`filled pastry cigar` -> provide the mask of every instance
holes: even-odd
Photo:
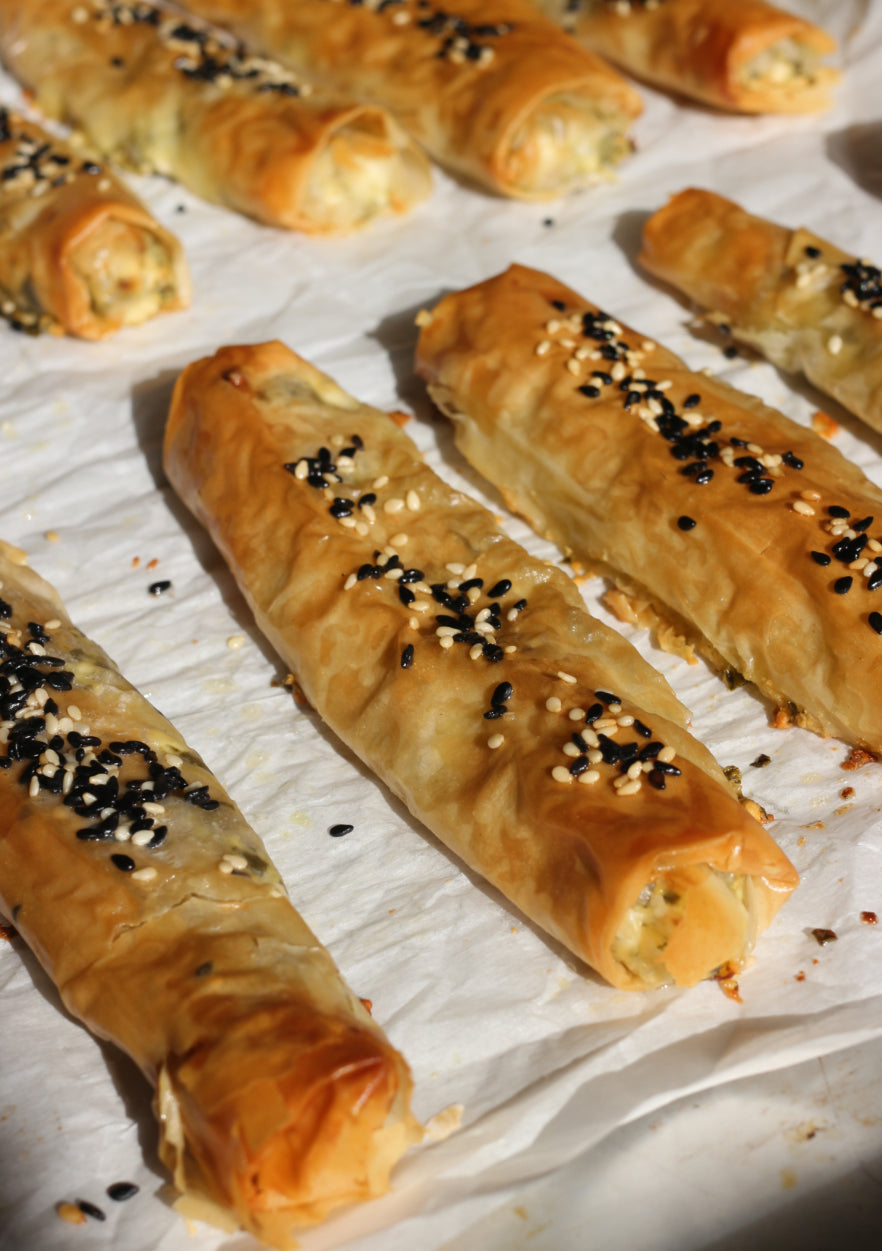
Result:
[[[645,224],[640,261],[649,272],[667,282],[709,312],[711,320],[788,372],[804,374],[812,383],[877,430],[882,430],[882,275],[875,264],[846,252],[804,228],[792,229],[747,213],[738,205],[712,192],[693,188],[677,194]]]
[[[319,86],[388,108],[438,162],[497,192],[532,199],[550,198],[582,187],[607,174],[632,149],[627,129],[642,107],[638,94],[618,73],[541,16],[524,0],[456,0],[453,8],[439,8],[428,0],[385,0],[381,3],[320,0],[186,0],[185,8],[227,28],[259,50],[300,72],[308,72]]]
[[[406,211],[429,193],[430,175],[427,160],[396,123],[380,108],[312,98],[310,85],[299,82],[293,73],[170,9],[138,0],[0,0],[0,55],[46,114],[77,127],[104,156],[138,172],[168,175],[198,195],[273,226],[317,233],[346,232],[366,225],[379,214]]]
[[[186,307],[190,297],[190,279],[180,244],[115,176],[99,163],[14,112],[0,106],[0,313],[17,329],[30,333],[46,331],[96,340],[162,312]]]
[[[722,109],[750,113],[800,113],[821,110],[829,106],[831,89],[838,80],[839,72],[821,61],[836,50],[836,41],[820,27],[762,0],[531,0],[540,11],[558,21],[588,47],[648,83]]]
[[[390,1168],[419,1132],[409,1112],[410,1077],[406,1065],[343,982],[331,959],[297,914],[261,842],[198,756],[171,726],[123,677],[105,653],[72,625],[56,592],[24,564],[24,553],[0,542],[0,913],[11,921],[52,978],[67,1009],[95,1033],[125,1050],[155,1087],[161,1157],[200,1216],[221,1212],[274,1247],[291,1247],[291,1229],[318,1220],[340,1204],[371,1197],[386,1190]]]
[[[793,722],[877,752],[882,744],[882,493],[823,439],[760,402],[714,379],[688,370],[682,361],[546,274],[515,265],[502,275],[447,297],[422,318],[416,365],[437,405],[451,418],[462,453],[538,531],[621,588],[617,608],[632,621],[663,623],[659,639],[673,649],[695,646],[730,680],[748,679],[778,706],[777,724]]]
[[[618,987],[633,989],[695,982],[722,968],[737,969],[796,883],[796,872],[763,828],[734,797],[713,757],[684,730],[684,711],[665,682],[622,637],[590,616],[574,583],[560,570],[532,557],[500,531],[488,511],[441,481],[390,417],[353,399],[326,376],[278,342],[252,347],[229,347],[188,367],[176,385],[165,440],[165,468],[178,493],[209,531],[228,562],[263,631],[288,664],[306,697],[331,728],[443,843],[539,925]]]

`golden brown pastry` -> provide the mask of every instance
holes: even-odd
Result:
[[[538,531],[625,589],[633,621],[655,614],[688,643],[698,646],[721,671],[752,681],[780,707],[779,721],[793,721],[877,752],[882,744],[882,493],[823,439],[748,395],[686,368],[683,362],[548,275],[516,265],[498,277],[446,298],[423,318],[416,364],[438,406],[453,420],[458,445],[469,460]]]
[[[836,41],[820,27],[762,0],[532,0],[537,9],[560,22],[588,47],[649,83],[723,109],[749,113],[802,113],[824,109],[830,104],[830,90],[839,78],[839,72],[821,63],[821,59],[836,50]]]
[[[789,372],[804,374],[809,380],[877,430],[882,430],[882,276],[878,267],[841,249],[803,228],[793,230],[748,213],[734,203],[714,193],[693,188],[677,194],[645,224],[640,262],[650,271],[711,312],[709,318]]]
[[[121,182],[98,163],[12,111],[0,107],[0,312],[15,328],[32,334],[44,330],[98,340],[125,326],[139,324],[158,313],[188,306],[191,283],[180,244]]]
[[[310,98],[311,88],[288,71],[167,8],[137,0],[0,0],[0,55],[45,113],[80,128],[103,155],[137,171],[169,175],[205,199],[230,207],[268,225],[318,233],[343,232],[364,226],[380,213],[406,211],[428,194],[431,179],[425,158],[390,117],[378,108]]]
[[[385,1191],[391,1166],[418,1133],[408,1109],[410,1078],[406,1065],[343,982],[328,955],[295,911],[262,844],[204,764],[173,728],[123,677],[110,659],[72,625],[55,591],[25,566],[23,553],[0,542],[0,913],[10,919],[55,982],[67,1009],[98,1035],[125,1049],[155,1088],[163,1158],[182,1191],[230,1214],[243,1226],[275,1247],[290,1247],[291,1228],[320,1219],[338,1205]]]
[[[500,193],[532,199],[549,198],[577,189],[608,173],[631,149],[626,129],[642,108],[638,95],[618,73],[539,16],[526,0],[455,0],[453,7],[436,5],[429,0],[389,0],[365,5],[352,0],[187,0],[184,7],[229,29],[256,48],[300,72],[308,72],[319,86],[388,108],[437,161]]]
[[[643,989],[671,982],[687,986],[725,966],[737,968],[796,883],[795,871],[763,829],[739,804],[711,756],[683,728],[684,712],[665,682],[623,638],[588,615],[576,586],[561,570],[531,557],[497,528],[490,513],[437,478],[389,416],[358,402],[279,342],[255,347],[229,347],[188,367],[176,386],[165,441],[165,470],[184,501],[208,527],[267,636],[291,668],[307,698],[327,723],[447,846],[541,926],[620,988]]]

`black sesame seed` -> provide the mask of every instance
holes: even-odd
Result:
[[[564,312],[566,308],[566,304],[560,300],[552,300],[551,303],[554,308],[560,312]]]
[[[491,697],[491,704],[495,706],[507,703],[510,699],[513,693],[513,687],[511,683],[507,681],[502,681],[495,689]]]
[[[857,521],[851,521],[851,528],[859,532],[864,532],[874,523],[874,516],[869,516]]]
[[[203,963],[195,969],[193,976],[197,978],[201,978],[210,974],[213,968],[213,964],[210,960]]]
[[[328,509],[332,516],[338,519],[351,516],[353,512],[353,505],[352,501],[347,499],[338,497],[333,502]]]
[[[794,470],[802,470],[804,467],[804,461],[800,458],[796,456],[793,452],[788,450],[782,454],[782,461]]]
[[[377,498],[376,494],[372,492],[368,492],[361,496],[358,501],[358,507],[362,508],[366,506],[375,504]]]
[[[878,634],[882,635],[882,613],[874,611],[869,614],[868,621],[872,629]]]
[[[581,752],[586,753],[589,749],[588,744],[583,736],[580,732],[576,731],[571,734],[571,740]]]
[[[123,1202],[133,1197],[139,1192],[139,1187],[134,1183],[126,1181],[121,1181],[108,1186],[106,1192],[109,1198],[116,1202]]]
[[[872,591],[878,588],[882,583],[882,569],[878,565],[873,573],[868,577],[866,585],[867,586],[867,590]]]
[[[664,773],[660,770],[653,768],[647,775],[647,779],[652,787],[659,790],[666,790],[666,782]]]
[[[613,703],[619,703],[620,701],[618,696],[610,692],[603,690],[596,690],[595,693],[596,698],[607,705]]]
[[[860,555],[869,540],[865,534],[861,534],[852,539],[847,538],[837,541],[832,550],[834,556],[844,563],[850,563]]]
[[[165,840],[167,835],[167,826],[161,826],[156,828],[150,841],[145,845],[149,849],[154,849],[161,845]]]
[[[813,560],[819,565],[825,567],[831,565],[831,557],[826,553],[814,550],[810,553]]]
[[[678,528],[682,531],[690,531],[696,527],[697,523],[695,520],[687,515],[683,515],[678,518],[677,523]]]
[[[148,588],[149,595],[158,596],[169,590],[172,584],[170,580],[161,580],[151,584]]]
[[[839,595],[844,595],[850,590],[854,579],[850,576],[845,576],[836,580],[833,585],[834,592]]]
[[[498,582],[487,592],[488,598],[493,599],[506,595],[511,590],[512,584],[509,579],[503,578]]]
[[[115,853],[110,858],[113,864],[122,872],[132,872],[135,868],[135,861],[130,857],[122,853]]]
[[[694,393],[686,397],[683,402],[682,407],[687,410],[697,407],[701,401],[701,395]]]
[[[735,359],[738,355],[738,349],[733,345],[725,348],[723,354],[726,359]]]
[[[414,649],[413,644],[408,644],[403,650],[401,654],[400,665],[402,669],[408,669],[412,666],[414,658]]]
[[[504,653],[501,647],[497,645],[489,643],[485,643],[482,648],[483,657],[490,663],[499,663],[504,657]]]
[[[653,771],[657,770],[670,776],[681,776],[681,770],[676,766],[672,764],[659,761],[656,761]]]
[[[586,384],[578,387],[579,392],[589,398],[598,398],[601,394],[601,390],[597,385]]]
[[[574,777],[578,777],[587,770],[590,766],[587,756],[580,756],[572,761],[569,767],[570,774]]]
[[[774,483],[773,479],[767,478],[759,478],[748,483],[748,490],[752,493],[759,495],[764,495],[768,493],[773,489]]]
[[[586,723],[590,725],[602,715],[603,711],[603,706],[599,703],[595,703],[586,711]]]
[[[354,830],[354,825],[347,823],[339,823],[331,826],[328,831],[329,835],[334,838],[342,837],[350,833]]]
[[[80,1211],[86,1216],[99,1221],[106,1221],[105,1213],[99,1208],[87,1200],[81,1199],[77,1199],[76,1204]]]
[[[491,720],[499,719],[506,714],[508,710],[505,705],[494,706],[483,714],[484,719]]]
[[[806,245],[804,249],[805,255],[812,259],[818,259],[822,254],[820,249],[813,245]]]
[[[403,605],[408,606],[415,601],[416,597],[415,593],[406,586],[399,583],[398,588],[398,595],[400,600]]]
[[[659,741],[654,741],[645,744],[643,748],[639,750],[638,759],[642,761],[654,760],[662,749],[664,745]]]
[[[827,512],[832,517],[842,519],[850,518],[850,511],[842,506],[834,505],[828,507]]]
[[[652,734],[651,729],[638,719],[635,719],[634,724],[634,730],[644,738],[651,738]]]

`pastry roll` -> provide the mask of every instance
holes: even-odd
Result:
[[[444,299],[422,319],[416,366],[437,404],[453,421],[458,445],[469,460],[537,530],[624,590],[617,603],[634,620],[657,619],[688,645],[695,645],[729,678],[750,680],[779,707],[778,724],[792,721],[876,752],[882,748],[882,493],[823,439],[755,399],[704,375],[690,372],[682,361],[548,275],[515,265],[504,274]]]
[[[548,16],[557,19],[585,45],[646,82],[722,109],[748,113],[802,113],[825,109],[839,72],[823,64],[820,59],[836,51],[836,41],[820,27],[762,0],[532,0],[536,7]]]
[[[562,571],[530,556],[500,531],[487,511],[437,478],[389,416],[358,402],[280,343],[228,348],[189,366],[176,385],[165,440],[165,464],[171,483],[218,543],[266,635],[292,669],[306,697],[331,728],[444,843],[527,915],[618,987],[642,990],[666,983],[691,984],[723,967],[736,969],[796,883],[796,873],[761,825],[738,803],[713,759],[683,728],[684,711],[661,676],[618,634],[589,616],[577,588]]]
[[[712,192],[690,188],[678,194],[646,223],[640,262],[650,271],[711,312],[710,318],[788,372],[800,373],[875,429],[882,430],[882,274],[870,261],[851,255],[805,229],[790,229],[746,212],[736,204]]]
[[[104,156],[138,172],[166,174],[207,200],[227,206],[268,225],[318,233],[345,232],[365,225],[380,213],[407,210],[429,193],[430,176],[426,159],[392,119],[379,108],[310,98],[310,85],[299,83],[292,73],[171,10],[142,1],[117,3],[107,0],[0,0],[0,52],[7,66],[33,94],[36,103],[47,114],[78,127]]]
[[[24,565],[24,553],[0,543],[0,912],[12,921],[54,981],[68,1010],[98,1035],[126,1050],[155,1088],[163,1158],[183,1192],[207,1202],[201,1216],[219,1208],[270,1245],[289,1248],[291,1228],[320,1219],[337,1205],[383,1192],[392,1164],[418,1132],[407,1108],[411,1083],[406,1065],[341,979],[330,958],[295,911],[261,842],[207,768],[169,723],[127,682],[104,652],[72,625],[56,592]]]
[[[632,148],[626,131],[642,107],[636,91],[615,71],[536,13],[526,0],[456,0],[453,8],[442,10],[423,0],[391,0],[363,4],[353,0],[187,0],[184,7],[224,26],[256,48],[300,72],[308,72],[319,86],[388,108],[437,161],[501,194],[532,199],[549,198],[580,188],[609,172]]]
[[[7,108],[0,108],[0,312],[16,328],[33,334],[43,330],[95,340],[168,310],[186,307],[190,297],[190,281],[181,246],[173,235],[160,226],[136,197],[98,163]]]

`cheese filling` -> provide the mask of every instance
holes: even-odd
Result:
[[[586,102],[566,95],[550,95],[521,124],[513,135],[504,163],[504,178],[514,191],[527,196],[558,195],[578,188],[609,173],[633,148],[626,131],[626,119],[616,111],[602,112]]]
[[[625,915],[612,946],[612,956],[648,989],[672,984],[687,986],[713,975],[722,965],[741,967],[754,944],[756,927],[752,880],[742,875],[721,872],[704,865],[665,871],[647,885]]]
[[[76,271],[88,290],[90,306],[101,318],[106,317],[122,325],[135,325],[155,315],[175,296],[174,272],[167,251],[156,236],[140,227],[108,218],[96,229],[83,238],[77,246],[74,261]]]
[[[748,61],[742,68],[741,79],[745,87],[758,89],[802,87],[813,82],[817,75],[818,59],[811,49],[793,39],[785,39],[773,44]]]
[[[427,195],[430,189],[430,175],[420,156],[406,143],[398,145],[395,137],[380,119],[361,117],[340,128],[315,159],[304,197],[303,213],[317,230],[347,230],[356,228],[383,212],[402,212]]]

